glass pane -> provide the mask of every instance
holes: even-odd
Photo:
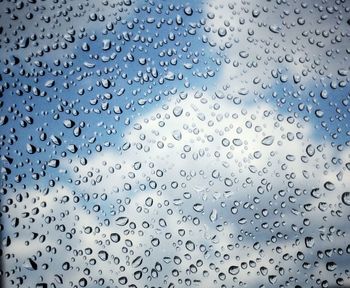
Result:
[[[350,1],[257,1],[177,1],[129,0],[79,1],[75,0],[17,1],[1,0],[0,5],[1,88],[0,92],[1,204],[1,287],[299,287],[350,287],[350,147],[349,117],[350,113],[349,65]]]

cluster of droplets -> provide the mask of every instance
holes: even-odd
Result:
[[[0,46],[2,53],[0,77],[1,223],[1,286],[8,287],[326,287],[350,286],[349,254],[350,188],[350,133],[347,119],[350,115],[349,65],[350,7],[346,1],[267,1],[190,1],[183,4],[149,0],[91,1],[55,1],[49,2],[0,0]]]

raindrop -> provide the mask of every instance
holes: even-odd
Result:
[[[111,241],[115,242],[113,243],[117,243],[119,242],[121,238],[119,234],[115,232],[113,233],[111,233],[110,236]]]
[[[350,206],[350,192],[344,192],[341,197],[342,202],[346,205],[349,206]]]
[[[266,136],[266,137],[262,139],[261,143],[266,146],[269,146],[273,144],[274,140],[274,136],[270,135],[271,136]]]
[[[237,275],[240,271],[240,270],[239,266],[237,266],[233,265],[229,267],[228,272],[232,275]]]

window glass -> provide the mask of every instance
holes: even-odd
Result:
[[[234,0],[213,1],[111,0],[98,1],[60,0],[0,0],[0,36],[1,58],[0,81],[1,216],[1,287],[350,287],[350,135],[349,128],[350,106],[349,71],[350,1]]]

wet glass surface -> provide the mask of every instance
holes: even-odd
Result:
[[[350,136],[349,127],[350,107],[349,70],[350,40],[350,1],[244,1],[168,1],[120,0],[110,1],[50,0],[0,1],[0,30],[1,68],[0,73],[1,225],[1,287],[10,287],[350,287]]]

